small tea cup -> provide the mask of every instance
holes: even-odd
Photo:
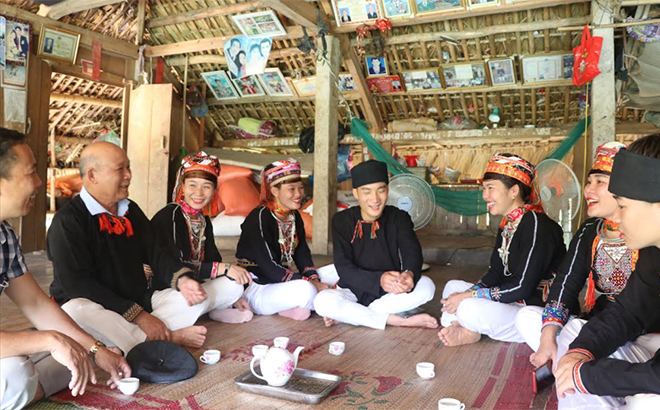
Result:
[[[274,340],[274,346],[278,348],[286,349],[288,345],[289,341],[289,338],[287,337],[276,337]]]
[[[132,395],[138,390],[140,383],[139,379],[134,377],[130,377],[128,378],[124,378],[120,380],[116,383],[119,390],[125,395]]]
[[[200,359],[203,363],[211,365],[216,363],[220,360],[221,356],[221,352],[218,350],[208,350],[203,353],[203,354],[204,355],[200,356]]]
[[[450,398],[443,398],[438,401],[438,410],[464,410],[465,408],[465,404],[456,399]]]
[[[254,357],[259,357],[263,358],[266,354],[269,348],[267,345],[256,345],[252,347],[252,353]]]
[[[329,346],[329,353],[335,355],[342,355],[345,349],[345,342],[336,341],[335,342],[331,342]]]
[[[417,364],[416,369],[418,375],[422,378],[427,379],[435,377],[434,364],[429,362],[421,362]]]

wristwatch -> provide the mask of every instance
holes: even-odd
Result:
[[[99,350],[101,348],[107,346],[101,341],[96,341],[96,343],[89,349],[89,353],[93,358],[95,355]]]

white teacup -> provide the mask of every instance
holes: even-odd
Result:
[[[429,362],[421,362],[417,364],[416,369],[418,375],[422,378],[427,379],[435,377],[434,364]]]
[[[216,363],[220,360],[221,356],[221,352],[218,350],[211,349],[213,350],[208,350],[204,352],[202,356],[200,356],[200,361],[201,361],[206,364],[210,364],[211,365]]]
[[[267,345],[256,345],[252,347],[252,353],[254,357],[259,357],[263,358],[266,354],[269,348]]]
[[[276,337],[274,340],[274,346],[279,348],[286,349],[288,345],[289,341],[289,338],[287,337]]]
[[[345,348],[345,342],[336,341],[335,342],[331,342],[329,346],[329,353],[335,355],[340,355],[344,352]]]
[[[465,408],[465,404],[461,403],[459,400],[451,398],[443,398],[438,401],[438,410],[464,410]]]
[[[132,395],[138,390],[140,382],[138,378],[132,377],[124,378],[120,380],[116,383],[120,391],[125,395]]]

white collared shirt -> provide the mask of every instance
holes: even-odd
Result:
[[[94,216],[102,213],[106,213],[113,214],[107,210],[87,191],[85,187],[83,187],[80,193],[80,196],[90,214]],[[123,217],[128,210],[129,204],[130,203],[128,199],[124,199],[120,201],[119,200],[118,205],[117,216]]]

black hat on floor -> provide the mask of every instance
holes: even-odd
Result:
[[[381,182],[389,183],[389,180],[387,166],[384,162],[373,160],[369,160],[356,166],[351,169],[352,182],[353,188],[358,188],[362,186],[374,183]]]
[[[194,376],[198,370],[198,364],[194,357],[186,350],[182,347],[169,341],[154,340],[141,343],[130,350],[126,357],[126,359],[132,370],[132,376],[137,378],[144,382],[153,383],[172,383],[185,380]]]

